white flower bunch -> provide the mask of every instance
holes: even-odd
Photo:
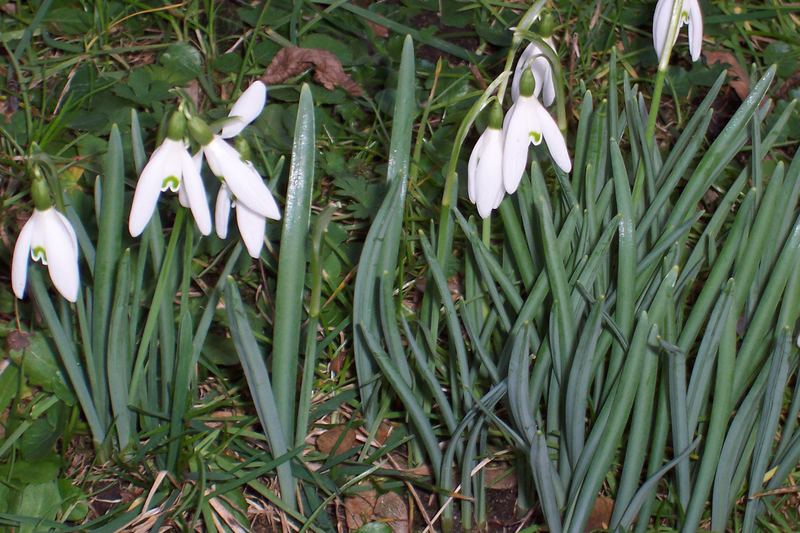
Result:
[[[225,140],[236,136],[248,125],[259,116],[266,102],[266,86],[257,80],[236,101],[229,114],[229,120],[219,135],[213,133],[202,119],[193,115],[187,120],[179,110],[171,118],[166,139],[154,152],[141,174],[135,192],[128,227],[132,236],[138,236],[150,220],[160,193],[169,189],[178,193],[181,204],[190,208],[202,235],[209,235],[212,229],[211,218],[201,174],[204,157],[213,174],[222,181],[216,209],[217,235],[224,239],[227,235],[228,214],[232,205],[237,206],[237,220],[241,235],[251,256],[255,258],[259,257],[263,242],[266,218],[280,220],[281,214],[273,196],[252,164]],[[200,151],[192,157],[183,138],[187,132],[200,146]],[[227,210],[221,207],[221,202],[227,205]]]

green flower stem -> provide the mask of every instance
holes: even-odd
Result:
[[[662,52],[654,87],[653,95],[648,120],[647,127],[645,131],[645,137],[651,148],[655,145],[654,138],[657,112],[659,107],[667,70],[672,49],[679,29],[681,14],[683,7],[683,0],[674,3],[670,21],[669,31],[665,41],[665,48]]]
[[[654,85],[654,90],[652,98],[650,110],[648,116],[648,120],[645,137],[651,148],[656,145],[654,137],[655,131],[656,121],[666,75],[666,71],[659,68]]]

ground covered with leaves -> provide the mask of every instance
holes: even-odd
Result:
[[[459,529],[518,531],[603,529],[633,522],[614,501],[626,498],[650,517],[639,529],[677,530],[687,508],[700,509],[699,527],[739,529],[746,522],[774,532],[800,529],[797,469],[779,463],[795,449],[800,395],[796,328],[780,334],[778,322],[799,315],[797,269],[784,248],[797,213],[800,74],[800,7],[782,2],[705,1],[702,60],[691,62],[682,37],[669,67],[653,140],[644,139],[644,121],[658,62],[650,33],[655,2],[547,1],[561,71],[563,124],[576,168],[570,177],[554,169],[542,147],[517,199],[507,198],[491,223],[481,223],[467,196],[468,155],[489,118],[481,112],[467,131],[462,126],[507,62],[528,3],[485,1],[135,1],[41,0],[0,3],[0,464],[0,528],[10,531],[273,531],[389,531]],[[283,210],[292,201],[292,176],[307,176],[311,210],[291,242],[283,222],[267,221],[265,250],[254,261],[231,238],[200,237],[173,196],[165,194],[143,240],[108,230],[104,220],[125,219],[142,164],[163,138],[180,96],[211,122],[224,120],[235,98],[256,79],[268,85],[268,104],[246,132],[253,160]],[[15,299],[10,277],[14,244],[33,207],[30,188],[34,166],[56,178],[70,220],[80,221],[82,297],[75,308],[32,277],[29,298]],[[591,469],[577,460],[610,405],[624,395],[612,371],[630,344],[661,355],[652,368],[652,394],[635,397],[651,410],[624,419],[596,488],[573,481]],[[585,409],[571,411],[566,370],[535,365],[563,350],[569,336],[578,351],[612,354],[593,366]],[[713,383],[696,354],[752,351],[752,363],[738,359],[731,409],[719,416],[697,380]],[[625,175],[638,230],[633,303],[638,313],[625,319],[617,276],[626,260],[613,230],[623,211]],[[723,431],[717,481],[697,503],[690,497],[704,469],[707,431],[716,416],[753,432]],[[682,204],[692,172],[704,169],[703,156],[725,150],[719,138],[738,149],[722,157],[697,200]],[[264,411],[263,382],[269,368],[280,420],[293,419],[278,451]],[[98,440],[72,372],[87,372],[91,399],[107,432]],[[275,381],[272,353],[295,345],[291,377]],[[298,284],[297,315],[286,316],[281,276]],[[92,252],[102,256],[104,242],[118,249],[104,282]],[[121,355],[93,375],[92,355],[121,345]],[[630,467],[638,434],[651,435],[653,450]],[[633,490],[674,457],[674,470],[634,496]],[[655,419],[688,397],[691,417]],[[124,386],[129,422],[119,420],[116,373]],[[302,252],[293,272],[279,271],[288,249]],[[107,309],[108,327],[97,344],[98,309]],[[558,304],[566,299],[576,307],[572,327]],[[549,258],[554,249],[562,259],[564,286]],[[109,209],[116,171],[121,210]],[[294,345],[282,337],[287,321],[296,323]],[[550,481],[562,491],[549,504],[543,495]],[[131,269],[131,291],[118,290],[125,268]],[[713,300],[705,301],[705,283],[719,283]],[[64,360],[68,345],[77,353],[73,368]],[[731,260],[721,275],[714,267],[720,256]],[[750,280],[741,290],[727,278]],[[691,318],[695,303],[709,312]],[[674,385],[682,375],[689,392]],[[286,478],[297,492],[287,498]]]

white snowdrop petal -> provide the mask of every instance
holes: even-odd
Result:
[[[70,221],[63,214],[56,210],[55,212],[57,217],[61,223],[69,238],[71,244],[76,257],[80,256],[79,255],[79,248],[78,243],[77,236],[73,227]]]
[[[27,271],[31,247],[32,236],[35,231],[37,210],[34,212],[30,219],[26,222],[17,238],[14,249],[12,263],[12,288],[16,297],[20,299],[24,298],[27,276]]]
[[[528,149],[531,139],[529,134],[531,127],[532,116],[525,102],[534,98],[521,97],[512,107],[509,111],[510,117],[507,117],[503,150],[502,171],[503,180],[506,192],[512,194],[517,188],[527,165]]]
[[[203,153],[202,149],[195,153],[192,157],[193,162],[195,167],[198,174],[202,174],[203,162]]]
[[[701,10],[697,0],[685,0],[684,8],[688,7],[689,13],[688,28],[690,53],[693,61],[697,62],[700,58],[703,38],[703,18]]]
[[[478,211],[482,218],[486,218],[496,206],[498,194],[504,192],[502,169],[503,139],[500,130],[487,130],[489,133],[484,154],[479,163],[476,174],[477,178],[476,193]]]
[[[485,141],[487,128],[475,144],[471,153],[468,163],[468,196],[471,203],[476,203],[475,184],[476,186],[476,169],[479,162]]]
[[[159,148],[161,155],[159,159],[161,164],[160,178],[161,178],[160,188],[162,192],[168,189],[175,193],[179,190],[182,173],[182,163],[181,154],[188,152],[185,143],[181,140],[176,141],[166,137]]]
[[[189,198],[186,189],[185,184],[182,184],[178,191],[178,197],[180,205],[188,209],[190,206]]]
[[[197,226],[202,235],[210,235],[212,228],[211,217],[203,182],[193,159],[185,150],[181,155],[183,177],[181,191],[184,191]]]
[[[42,230],[44,234],[49,274],[54,285],[64,298],[71,302],[75,302],[78,296],[79,284],[78,257],[73,248],[69,234],[53,208],[42,213],[43,219]]]
[[[525,66],[529,59],[539,52],[538,46],[534,43],[529,43],[517,61],[511,87],[512,95],[512,102],[516,102],[519,96],[519,86],[522,74],[524,70]]]
[[[495,201],[493,205],[493,209],[497,209],[502,202],[503,199],[505,195],[505,190],[503,185],[501,181],[501,186],[499,187]]]
[[[217,236],[221,239],[225,239],[227,236],[229,221],[229,216],[231,208],[231,202],[232,200],[228,189],[226,185],[222,183],[218,193],[215,205],[215,224]]]
[[[155,150],[142,172],[136,185],[129,218],[129,231],[134,238],[140,235],[151,218],[162,189],[162,183],[172,165],[165,162],[170,156],[169,150],[163,145]]]
[[[556,164],[565,172],[569,173],[572,167],[571,161],[565,140],[555,121],[544,108],[540,108],[538,112],[538,119],[547,148]]]
[[[668,34],[672,9],[674,0],[659,0],[654,11],[653,28],[653,43],[657,56],[660,62],[664,50]]]
[[[280,209],[271,191],[265,186],[266,189],[269,193],[265,199],[268,208],[266,218],[273,220],[281,220],[281,214]],[[262,180],[261,176],[251,162],[246,162],[246,164],[254,176],[254,179]],[[248,202],[244,202],[246,206]]]
[[[213,173],[224,180],[232,194],[239,202],[244,201],[250,209],[263,216],[271,218],[276,215],[276,206],[270,192],[257,172],[251,171],[247,164],[242,160],[240,154],[231,146],[216,135],[211,142],[203,148],[207,161]]]
[[[543,104],[549,107],[555,99],[555,90],[553,70],[551,64],[544,55],[541,55],[532,61],[532,67],[536,88],[534,92],[534,96],[541,96]]]
[[[263,246],[266,223],[266,219],[249,209],[241,203],[237,201],[236,212],[237,224],[243,241],[250,256],[254,258],[258,258]]]
[[[221,133],[221,137],[225,139],[233,137],[239,134],[242,130],[259,116],[265,105],[267,89],[263,82],[259,81],[254,81],[242,94],[237,100],[230,111],[229,115],[233,120],[224,127]]]

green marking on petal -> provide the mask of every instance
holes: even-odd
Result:
[[[41,246],[36,246],[31,249],[31,256],[34,261],[41,261],[45,265],[47,265],[46,250]]]
[[[683,10],[681,13],[681,23],[684,24],[688,23],[689,15],[689,14],[688,10]]]
[[[529,134],[532,139],[533,139],[533,143],[536,145],[540,144],[540,143],[542,139],[542,134],[539,132],[535,131],[531,131]]]
[[[167,176],[162,182],[161,190],[165,192],[168,188],[173,192],[178,192],[180,185],[180,181],[178,177],[174,176]]]

